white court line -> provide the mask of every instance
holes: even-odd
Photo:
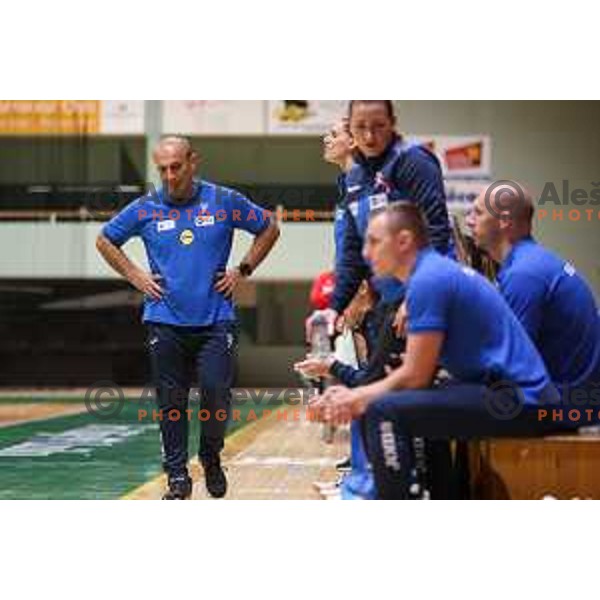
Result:
[[[63,417],[79,415],[86,411],[85,405],[76,409],[63,412],[54,413],[44,416],[38,416],[31,418],[23,417],[25,418],[11,421],[5,421],[0,423],[0,428],[11,427],[16,425],[20,425],[43,422]]]
[[[259,466],[271,467],[282,466],[326,468],[335,466],[339,460],[331,458],[297,458],[281,456],[269,456],[265,457],[245,456],[236,460],[228,461],[228,465],[239,467],[252,466]]]

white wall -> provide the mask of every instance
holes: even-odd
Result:
[[[0,278],[57,278],[76,279],[117,277],[100,258],[95,247],[95,239],[102,227],[98,223],[1,223],[0,228],[0,246],[2,250],[0,264]],[[280,241],[268,259],[252,278],[258,281],[298,280],[312,279],[316,274],[329,268],[333,260],[333,239],[331,223],[283,223]],[[243,232],[237,232],[231,263],[239,263],[252,238]],[[124,247],[128,254],[142,264],[146,264],[144,248],[140,241],[134,239]]]

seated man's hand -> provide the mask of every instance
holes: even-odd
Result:
[[[324,359],[308,357],[303,361],[299,362],[294,365],[294,370],[309,378],[319,378],[328,376],[331,367],[335,359],[331,357]]]
[[[316,396],[312,399],[309,405],[316,415],[316,418],[321,421],[337,425],[350,422],[353,418],[357,418],[361,416],[366,408],[366,404],[360,394],[360,388],[352,390],[343,386],[332,386],[325,391],[322,395]]]

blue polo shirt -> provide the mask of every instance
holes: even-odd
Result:
[[[497,277],[500,291],[532,339],[543,358],[553,382],[560,387],[581,385],[589,381],[600,381],[600,319],[594,296],[584,279],[580,276],[572,265],[540,245],[532,238],[526,238],[516,243],[502,265]]]
[[[266,212],[239,193],[203,180],[195,182],[192,199],[185,204],[172,203],[162,189],[135,200],[104,226],[102,233],[106,238],[119,247],[133,237],[140,237],[145,247],[151,272],[164,278],[159,282],[164,291],[163,298],[157,301],[148,297],[144,299],[143,321],[180,326],[205,326],[235,319],[233,302],[214,290],[217,273],[225,271],[231,252],[234,230],[240,228],[256,236],[266,228],[271,220]]]
[[[493,285],[475,271],[439,254],[431,249],[424,249],[418,255],[415,267],[407,283],[407,309],[408,315],[407,330],[409,334],[418,334],[422,332],[444,332],[445,338],[441,352],[441,364],[453,376],[462,382],[489,383],[504,381],[517,385],[521,389],[525,403],[535,405],[540,399],[549,400],[551,396],[552,386],[542,360],[531,340],[509,307]]]

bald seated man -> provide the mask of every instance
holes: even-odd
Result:
[[[186,412],[191,383],[200,381],[202,406],[209,420],[202,422],[199,453],[208,492],[214,497],[224,497],[228,484],[221,466],[220,458],[228,418],[237,344],[237,326],[232,295],[241,280],[249,277],[270,252],[280,234],[276,222],[264,211],[238,192],[195,177],[199,162],[199,155],[185,137],[170,136],[161,140],[154,150],[154,160],[162,181],[160,189],[132,202],[106,225],[97,239],[97,249],[109,265],[144,295],[143,320],[148,329],[147,346],[161,415],[160,426],[164,468],[168,476],[168,489],[163,499],[176,500],[190,498],[193,485],[188,472],[188,421],[190,412]],[[241,229],[254,236],[253,243],[238,267],[227,270],[235,229]],[[123,251],[122,246],[134,236],[143,240],[150,268],[148,272]]]
[[[467,221],[477,245],[487,251],[501,266],[497,278],[499,290],[535,344],[543,359],[554,383],[561,392],[562,417],[581,424],[597,424],[600,401],[600,318],[593,294],[587,283],[572,264],[539,244],[533,237],[534,200],[530,190],[516,182],[508,182],[502,185],[492,185],[477,198]],[[569,413],[575,407],[578,411]]]
[[[430,245],[426,225],[418,207],[411,203],[395,203],[370,220],[364,253],[378,276],[394,276],[406,285],[407,331],[406,353],[402,365],[380,381],[353,389],[337,386],[332,387],[312,402],[314,415],[327,422],[339,423],[352,419],[361,419],[365,430],[367,451],[373,467],[379,499],[408,499],[415,459],[410,441],[412,436],[430,439],[465,439],[481,437],[541,435],[551,430],[562,429],[562,425],[538,422],[539,408],[555,401],[558,394],[551,381],[540,356],[524,329],[494,286],[475,271],[437,253]],[[433,380],[440,364],[453,376],[450,383],[434,387]]]

